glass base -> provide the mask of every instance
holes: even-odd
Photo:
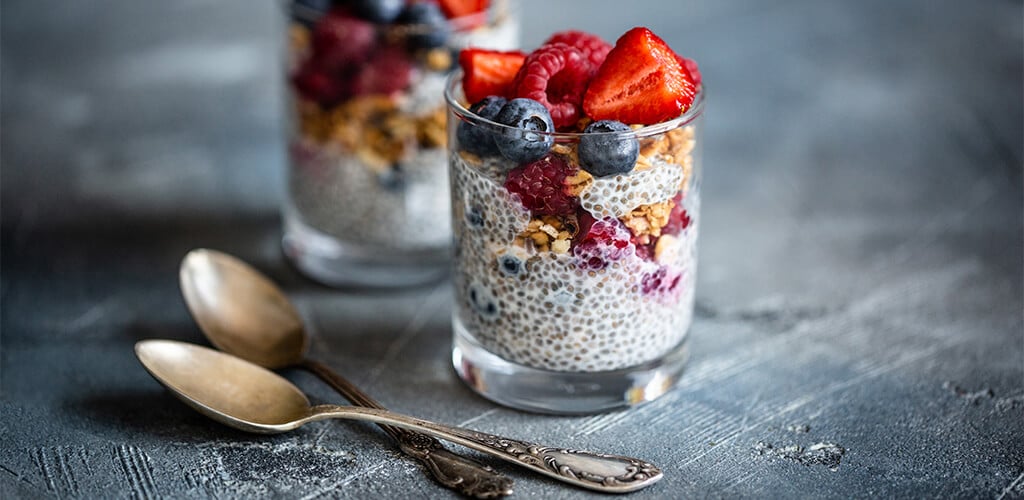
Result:
[[[448,248],[421,250],[386,250],[350,244],[323,233],[307,225],[296,216],[286,212],[284,218],[283,250],[292,263],[305,275],[325,285],[336,287],[360,286],[379,287],[396,287],[420,285],[440,281],[449,274],[450,253]]]
[[[453,319],[454,336],[452,362],[459,377],[477,393],[497,403],[518,409],[541,413],[569,415],[597,413],[636,405],[653,400],[663,395],[676,385],[688,358],[687,338],[673,350],[657,360],[633,367],[618,370],[586,373],[553,371],[534,368],[508,361],[489,352],[474,340],[458,319]]]

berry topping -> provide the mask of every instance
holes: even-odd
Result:
[[[691,81],[688,73],[677,60],[675,54],[663,41],[647,28],[635,28],[620,37],[589,84],[583,102],[584,111],[594,120],[612,119],[632,124],[652,124],[680,116],[692,103],[696,94],[696,85]]]
[[[564,43],[578,49],[591,64],[592,69],[592,73],[596,71],[604,61],[608,53],[612,49],[611,45],[596,35],[581,31],[573,30],[568,30],[556,33],[547,40],[544,45],[559,43]]]
[[[554,137],[550,134],[555,131],[552,119],[546,108],[535,100],[522,98],[510,99],[493,120],[513,128],[503,128],[495,136],[495,142],[499,150],[504,157],[519,164],[535,161],[545,156],[554,144]]]
[[[579,141],[578,152],[581,168],[596,177],[603,177],[631,172],[639,155],[639,141],[628,125],[614,120],[599,120],[587,125]]]
[[[682,204],[682,193],[678,193],[673,199],[674,205],[669,216],[668,222],[662,229],[662,234],[670,234],[677,235],[691,225],[691,219]]]
[[[342,84],[333,78],[331,74],[308,60],[292,78],[292,83],[299,93],[304,97],[327,107],[334,105],[345,97],[346,90]]]
[[[460,18],[484,12],[488,8],[489,0],[439,0],[440,7],[445,16],[450,19]]]
[[[526,54],[518,51],[506,52],[471,48],[462,50],[459,56],[459,63],[464,73],[463,84],[463,90],[468,102],[476,102],[490,95],[495,95],[508,97],[512,95],[512,85],[516,75],[526,58]]]
[[[313,57],[321,67],[328,71],[337,71],[364,62],[372,49],[376,40],[376,31],[373,25],[365,21],[351,17],[338,10],[332,10],[317,23],[312,35]]]
[[[384,24],[389,23],[395,20],[401,12],[405,4],[404,0],[357,0],[350,2],[355,13],[361,18],[377,23]]]
[[[562,157],[557,155],[548,155],[542,159],[522,166],[509,171],[504,187],[510,192],[518,195],[523,206],[532,211],[534,215],[567,215],[574,214],[579,206],[579,200],[567,192],[565,178],[575,173],[576,169]]]
[[[459,121],[457,128],[457,137],[460,149],[482,156],[493,156],[499,153],[494,137],[494,130],[482,123],[476,124],[465,121]],[[508,101],[502,96],[488,96],[470,106],[469,111],[482,118],[493,120]]]
[[[617,261],[635,253],[635,247],[631,240],[631,233],[617,219],[611,217],[598,220],[594,220],[584,233],[582,219],[580,235],[572,251],[577,258],[577,266],[583,269],[597,270],[604,269],[613,261]]]
[[[396,20],[397,23],[408,25],[409,32],[407,39],[412,48],[433,48],[445,45],[450,31],[448,21],[436,3],[428,2],[417,2],[406,5]]]
[[[410,84],[413,67],[404,51],[395,47],[387,46],[375,51],[370,59],[357,72],[351,82],[351,90],[355,95],[374,94],[391,94],[403,90]]]
[[[643,294],[660,296],[667,299],[674,298],[682,277],[682,272],[678,269],[665,266],[660,266],[655,271],[644,274],[641,280],[641,286]]]
[[[532,99],[541,103],[549,110],[555,127],[561,129],[574,126],[581,115],[583,98],[592,70],[590,63],[580,50],[563,43],[556,43],[542,46],[527,56],[515,79],[513,86],[514,96]]]
[[[693,60],[676,54],[676,59],[688,73],[691,81],[698,87],[701,85],[702,79],[697,63]]]

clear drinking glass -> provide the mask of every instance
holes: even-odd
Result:
[[[603,135],[605,139],[638,141],[639,155],[630,173],[596,178],[579,168],[581,133],[553,133],[553,146],[543,159],[523,166],[504,158],[500,152],[468,143],[496,136],[517,137],[523,131],[495,123],[468,111],[458,73],[447,84],[449,154],[454,240],[454,259],[453,364],[460,377],[477,392],[494,401],[517,408],[548,413],[588,413],[641,403],[661,396],[675,385],[686,359],[686,339],[693,312],[700,200],[700,157],[703,89],[684,116],[659,124]],[[543,215],[527,210],[521,194],[530,197],[544,193],[544,180],[510,192],[511,180],[546,176],[559,185],[575,212],[569,215]]]
[[[451,235],[447,173],[444,90],[445,80],[457,63],[458,49],[469,45],[508,50],[518,45],[518,14],[506,0],[492,0],[484,13],[430,23],[416,23],[402,17],[390,24],[375,24],[337,7],[325,13],[315,8],[318,3],[330,8],[331,2],[297,1],[292,6],[287,71],[292,123],[290,128],[287,196],[283,209],[284,223],[283,247],[287,256],[306,275],[329,285],[397,286],[428,282],[443,277],[449,268]]]

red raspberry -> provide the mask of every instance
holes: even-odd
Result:
[[[396,47],[387,46],[375,51],[370,59],[360,67],[351,82],[351,90],[354,95],[375,94],[391,94],[402,90],[408,87],[411,81],[413,68],[412,64],[404,50]]]
[[[656,239],[651,239],[653,240],[646,244],[639,243],[634,235],[632,241],[636,249],[636,255],[643,260],[652,261],[654,260],[654,252],[656,245]]]
[[[678,193],[673,199],[674,205],[669,217],[669,221],[662,229],[662,234],[670,234],[677,235],[687,228],[691,224],[692,220],[686,211],[683,207],[682,198],[682,193]]]
[[[316,24],[312,36],[313,57],[322,68],[331,71],[339,71],[358,64],[366,60],[375,44],[376,38],[376,31],[372,23],[351,17],[342,10],[333,10],[327,14]]]
[[[677,296],[678,286],[682,280],[682,271],[676,268],[665,266],[660,266],[655,271],[644,274],[641,280],[641,286],[643,294],[657,296],[662,299],[673,299]]]
[[[509,171],[504,186],[508,191],[518,195],[523,205],[535,215],[569,215],[574,214],[579,206],[579,198],[566,193],[565,177],[576,174],[577,168],[569,164],[563,157],[555,155],[548,155],[538,160],[524,165]]]
[[[584,234],[583,221],[579,232],[583,235],[572,250],[577,259],[576,264],[583,269],[598,270],[603,269],[613,262],[627,257],[636,252],[635,247],[631,241],[631,232],[615,218],[609,217],[592,222]]]
[[[563,43],[556,43],[542,46],[527,56],[513,83],[513,92],[515,97],[528,98],[540,102],[549,110],[555,127],[561,129],[574,126],[581,115],[583,98],[592,73],[592,66],[580,50]]]
[[[333,106],[346,97],[346,90],[345,85],[328,72],[318,66],[311,61],[307,61],[295,74],[292,78],[292,83],[298,92],[304,97],[327,107]]]
[[[569,30],[556,33],[547,40],[544,45],[559,43],[564,43],[578,49],[591,64],[592,73],[596,72],[607,56],[613,46],[596,35],[581,31],[573,30]]]

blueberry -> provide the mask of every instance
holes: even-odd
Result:
[[[450,29],[447,19],[441,11],[438,5],[432,2],[416,2],[405,6],[397,18],[397,22],[408,26],[410,33],[407,37],[407,41],[412,48],[423,48],[427,49],[444,46],[447,41]]]
[[[625,135],[620,132],[631,132],[631,128],[622,122],[611,120],[601,120],[590,123],[584,130],[584,135],[580,138],[578,151],[581,168],[596,177],[602,177],[631,172],[639,155],[639,142],[634,134]]]
[[[516,256],[511,254],[504,254],[499,256],[497,260],[499,271],[508,276],[519,276],[524,270],[524,264],[522,260]]]
[[[466,221],[469,227],[476,229],[482,228],[484,225],[484,216],[483,212],[480,208],[473,206],[468,206],[465,212]]]
[[[332,0],[295,0],[292,4],[291,12],[293,20],[297,21],[308,28],[312,29],[318,20],[332,7]]]
[[[405,176],[404,169],[401,163],[396,163],[391,164],[390,168],[385,169],[377,174],[377,180],[381,187],[388,191],[397,192],[401,191],[405,186]]]
[[[457,128],[457,137],[461,149],[482,156],[493,156],[499,154],[494,138],[494,131],[485,124],[475,124],[464,121],[460,121]],[[500,96],[488,96],[469,107],[470,112],[482,118],[493,120],[508,100]]]
[[[516,98],[511,100],[502,108],[494,119],[498,123],[506,125],[514,129],[503,129],[494,137],[497,147],[503,156],[512,161],[520,164],[535,161],[545,156],[554,144],[554,138],[551,134],[555,129],[551,116],[546,107],[534,100],[525,98]]]
[[[470,307],[479,315],[484,319],[493,319],[499,316],[500,312],[496,301],[490,290],[477,283],[471,283],[467,290]]]
[[[361,18],[373,22],[383,24],[390,23],[396,19],[402,11],[405,3],[404,0],[356,0],[351,2],[352,7],[356,15]]]

